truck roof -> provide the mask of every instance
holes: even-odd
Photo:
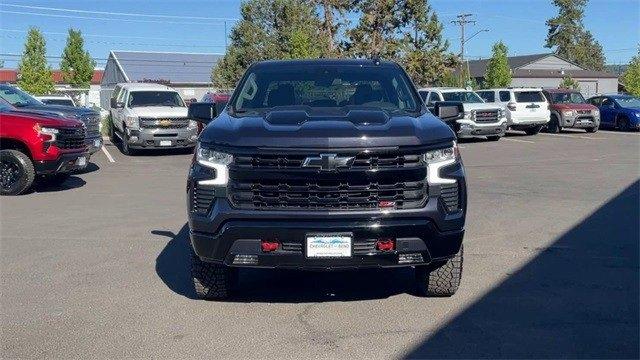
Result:
[[[134,90],[145,90],[166,91],[175,91],[174,89],[168,86],[163,84],[153,83],[120,83],[116,86],[120,86],[125,89]]]
[[[468,91],[472,91],[474,90],[463,89],[465,88],[449,87],[432,87],[430,88],[420,88],[419,91],[432,91],[449,92]]]
[[[505,88],[496,88],[486,89],[476,90],[479,91],[542,91],[542,88],[537,87],[509,87]]]
[[[365,66],[397,66],[396,62],[374,59],[305,59],[301,60],[269,60],[257,62],[252,66],[259,67],[265,67],[288,65],[343,65],[358,66],[356,65]]]
[[[553,88],[546,88],[542,90],[551,93],[561,93],[576,92],[580,92],[577,90],[571,89]]]

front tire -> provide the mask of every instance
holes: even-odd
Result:
[[[500,140],[501,136],[487,136],[487,140],[492,141],[496,141]]]
[[[192,250],[191,263],[191,273],[193,280],[195,292],[198,298],[206,300],[216,300],[223,299],[229,296],[234,285],[237,281],[238,273],[238,269],[228,267],[222,264],[210,263],[202,261]]]
[[[553,115],[552,115],[550,120],[548,124],[547,125],[547,132],[556,134],[560,132],[561,130],[557,116]]]
[[[125,127],[123,127],[122,135],[121,140],[121,152],[125,155],[130,156],[134,155],[134,149],[131,149],[129,145],[129,137],[128,135]]]
[[[623,117],[617,121],[617,128],[621,131],[629,131],[629,123],[627,119]]]
[[[535,135],[539,133],[542,127],[542,125],[538,125],[531,127],[524,130],[527,135]]]
[[[20,195],[31,187],[35,178],[35,171],[31,159],[25,154],[17,150],[0,150],[0,173],[1,187],[0,194],[5,195]]]
[[[587,133],[593,133],[597,132],[598,128],[599,127],[594,127],[590,128],[587,128],[585,129]]]
[[[443,263],[433,265],[416,267],[415,272],[418,294],[422,296],[437,297],[448,297],[454,295],[459,287],[461,280],[463,265],[463,246],[461,246],[459,252],[452,258]]]

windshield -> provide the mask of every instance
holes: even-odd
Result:
[[[185,107],[183,100],[177,92],[169,91],[134,91],[129,94],[128,105],[129,108],[140,107],[157,106],[180,107]]]
[[[521,103],[525,102],[529,103],[530,102],[545,102],[545,99],[542,93],[538,91],[522,91],[518,92],[515,92],[516,103],[517,102]]]
[[[16,88],[9,86],[0,86],[0,98],[6,101],[12,105],[16,107],[37,106],[43,105],[42,103],[27,93]]]
[[[580,93],[576,92],[568,92],[566,93],[551,93],[552,102],[556,104],[582,104],[586,103],[585,99]]]
[[[634,97],[622,97],[618,98],[614,98],[615,102],[621,107],[626,108],[640,108],[640,98]]]
[[[481,103],[485,102],[474,92],[470,91],[461,91],[457,92],[443,92],[442,95],[445,101],[456,101],[466,103]]]
[[[44,99],[40,100],[45,104],[50,105],[60,105],[71,106],[75,106],[72,100],[70,99]]]
[[[371,107],[388,111],[405,111],[414,112],[420,110],[420,102],[403,72],[395,66],[377,66],[309,64],[297,64],[293,63],[277,66],[258,66],[250,72],[239,86],[240,90],[232,101],[233,108],[237,113],[263,111],[276,107],[306,107],[312,110],[325,110],[349,107]]]

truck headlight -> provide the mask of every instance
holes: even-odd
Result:
[[[56,136],[59,132],[59,130],[55,128],[45,127],[44,127],[39,124],[37,124],[35,128],[38,133],[38,134],[43,135],[46,137],[45,141],[52,141],[52,142],[56,140]]]
[[[563,116],[568,117],[572,117],[574,114],[572,110],[566,110],[562,112]]]
[[[139,123],[138,118],[137,116],[126,116],[125,119],[125,123],[128,128],[135,128],[139,127]]]
[[[594,116],[599,117],[600,115],[600,114],[599,110],[595,109],[597,110],[593,110],[593,114]]]
[[[189,129],[193,129],[197,128],[198,124],[198,122],[193,120],[189,120],[188,125],[188,127]]]
[[[198,184],[205,185],[227,185],[229,176],[228,165],[232,163],[233,159],[232,155],[203,147],[199,143],[195,151],[196,155],[196,162],[202,166],[215,170],[215,174],[213,179],[201,180]]]
[[[439,173],[441,168],[455,163],[459,157],[457,144],[455,142],[452,147],[429,151],[423,155],[424,162],[427,164],[427,180],[430,185],[441,184],[450,184],[457,183],[455,179],[442,178]]]

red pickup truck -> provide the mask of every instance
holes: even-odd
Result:
[[[70,172],[86,167],[87,161],[87,147],[85,143],[86,128],[82,121],[62,117],[58,115],[41,111],[27,110],[19,110],[5,101],[0,101],[0,176],[1,188],[0,195],[18,195],[30,189],[37,176],[49,183],[63,183],[69,176]]]

